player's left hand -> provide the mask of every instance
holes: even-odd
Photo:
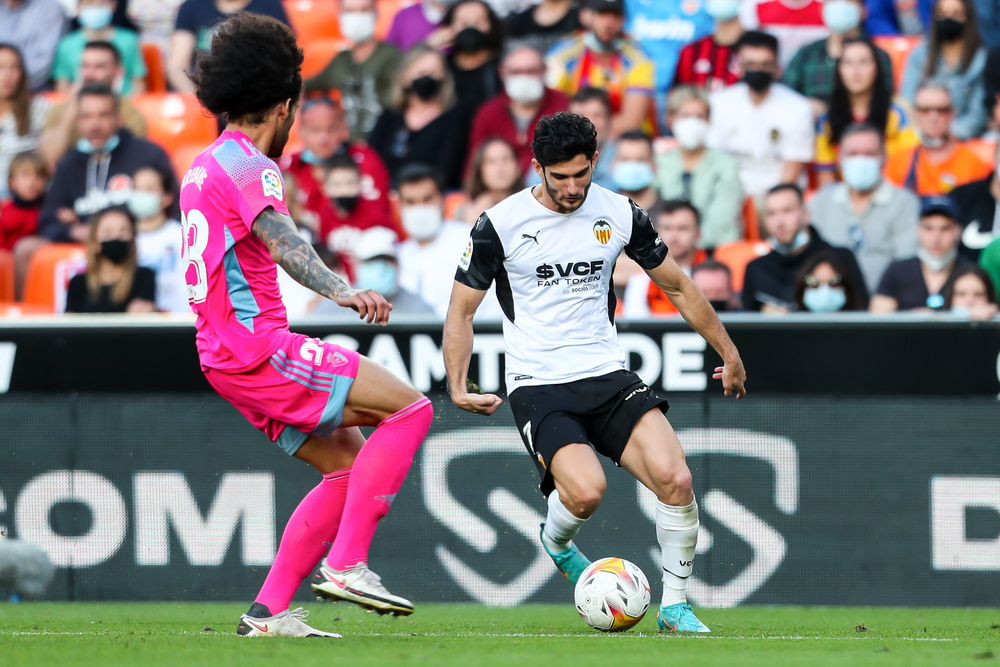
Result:
[[[737,358],[735,360],[728,362],[722,367],[716,367],[713,375],[713,379],[722,379],[725,396],[730,396],[735,392],[738,399],[743,398],[747,393],[745,387],[746,373],[741,359]]]
[[[348,290],[334,300],[339,306],[351,308],[359,313],[360,319],[365,320],[369,324],[377,324],[386,325],[389,320],[389,314],[393,307],[382,294],[374,290],[368,289],[364,290]]]

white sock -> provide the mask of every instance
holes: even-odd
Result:
[[[542,535],[542,539],[545,545],[551,553],[559,553],[568,549],[570,542],[580,529],[587,519],[576,517],[564,506],[560,498],[558,490],[553,490],[548,498],[548,511],[544,529]]]
[[[661,563],[663,571],[663,591],[661,607],[686,602],[687,581],[692,572],[699,527],[698,505],[693,499],[691,504],[683,507],[666,505],[658,500],[656,510],[656,532],[661,552]]]

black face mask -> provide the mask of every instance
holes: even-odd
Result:
[[[940,40],[946,42],[951,42],[961,37],[965,28],[965,23],[952,18],[944,18],[935,21],[935,32]]]
[[[716,312],[725,312],[730,310],[730,305],[728,301],[720,300],[710,300],[709,302],[710,304]]]
[[[422,76],[412,81],[409,88],[417,97],[423,101],[429,101],[435,98],[440,91],[443,81],[439,79],[429,76]]]
[[[773,82],[774,76],[772,72],[761,70],[746,70],[743,79],[752,90],[758,93],[762,93],[768,90]]]
[[[487,35],[481,31],[473,27],[466,27],[457,33],[453,41],[453,50],[457,52],[475,52],[483,49],[486,45]]]
[[[29,209],[34,208],[41,208],[45,197],[44,193],[33,200],[27,200],[20,197],[15,193],[11,192],[11,198],[13,203],[16,207]]]
[[[122,263],[126,258],[129,252],[130,246],[130,242],[121,239],[105,240],[101,244],[101,255],[113,263],[118,264]]]
[[[338,208],[349,212],[354,210],[358,203],[360,198],[357,194],[356,196],[340,196],[331,198]]]

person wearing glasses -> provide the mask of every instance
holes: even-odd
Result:
[[[863,311],[863,283],[856,283],[852,277],[850,267],[839,254],[831,251],[822,251],[815,254],[804,263],[796,279],[794,299],[797,312],[824,314],[839,312]]]

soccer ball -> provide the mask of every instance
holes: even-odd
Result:
[[[637,624],[644,616],[649,606],[651,597],[647,578],[638,566],[621,558],[611,557],[595,561],[583,571],[575,587],[575,605],[580,615],[587,624],[600,631],[615,632],[627,630]]]

